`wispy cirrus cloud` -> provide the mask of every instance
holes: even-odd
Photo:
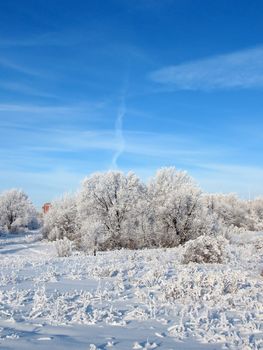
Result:
[[[43,114],[47,115],[52,114],[52,115],[61,114],[69,114],[76,113],[74,114],[89,113],[94,113],[95,111],[102,110],[106,102],[102,101],[88,102],[82,103],[75,105],[53,105],[27,104],[11,103],[13,104],[5,103],[0,103],[0,112],[11,113],[16,113],[18,117],[20,113],[23,114],[25,113],[30,114]],[[85,115],[88,117],[88,114]]]
[[[87,152],[88,155],[100,151],[110,152],[108,156],[112,153],[111,161],[109,157],[107,162],[111,162],[111,166],[116,165],[119,155],[123,154],[127,157],[133,157],[168,160],[171,159],[188,161],[186,160],[218,155],[225,152],[221,149],[211,148],[207,149],[206,145],[201,145],[199,141],[192,138],[186,135],[177,135],[165,133],[134,131],[136,130],[124,130],[118,125],[118,129],[90,129],[83,130],[59,125],[50,127],[35,125],[24,125],[14,122],[0,122],[1,129],[6,131],[2,137],[2,150],[9,155],[14,151],[16,155],[18,148],[26,154],[37,154],[37,158],[44,154],[54,159],[58,157],[57,152],[68,153],[68,156],[74,158],[76,153],[81,152]],[[11,133],[16,139],[16,145],[7,137]],[[227,153],[233,151],[228,148]],[[121,135],[116,134],[116,132],[121,133]],[[125,148],[123,144],[125,138]]]
[[[72,153],[73,159],[76,152],[96,152],[100,151],[113,152],[113,159],[116,155],[116,149],[120,151],[119,141],[116,137],[116,130],[72,130],[64,128],[62,129],[40,129],[36,133],[35,129],[29,129],[17,131],[16,135],[17,139],[21,141],[21,146],[25,152],[36,152],[39,157],[41,153],[47,154],[52,158],[57,156],[56,152],[63,152]],[[211,147],[207,149],[206,145],[199,145],[198,141],[183,135],[181,136],[164,133],[130,131],[126,130],[124,133],[125,141],[125,149],[121,149],[123,155],[128,156],[139,157],[153,159],[160,159],[168,161],[172,159],[185,162],[194,159],[200,160],[200,157],[212,157],[228,154],[235,150]],[[9,149],[9,154],[11,145],[6,140],[6,145]],[[113,165],[111,160],[111,167]]]
[[[29,67],[23,64],[19,63],[17,63],[8,58],[1,57],[0,60],[0,67],[7,69],[10,69],[23,74],[36,77],[43,77],[47,76],[47,73],[41,72],[40,71]]]
[[[38,88],[36,88],[27,84],[14,81],[8,81],[4,82],[1,82],[0,84],[0,88],[5,90],[13,92],[18,93],[25,95],[34,96],[51,98],[55,98],[55,96],[45,91],[43,91]]]
[[[0,104],[0,112],[6,112],[27,113],[41,113],[39,114],[46,113],[66,113],[72,110],[72,107],[66,106],[47,106],[24,104]]]
[[[125,148],[125,141],[123,133],[123,121],[125,116],[127,112],[126,102],[128,86],[129,84],[129,73],[128,73],[124,83],[124,86],[121,93],[120,99],[120,103],[118,109],[117,116],[115,122],[115,135],[117,143],[117,147],[116,151],[113,156],[112,161],[112,165],[113,169],[118,167],[117,162],[122,153],[124,152]]]
[[[71,31],[57,32],[48,32],[37,35],[30,36],[17,38],[0,38],[0,47],[4,48],[21,47],[47,47],[51,46],[60,47],[65,47],[83,43],[90,40],[91,33],[89,37],[84,37],[80,36],[72,30]]]
[[[210,57],[199,60],[162,68],[151,73],[150,78],[156,82],[180,89],[189,90],[207,90],[220,89],[243,88],[263,88],[263,46],[260,47],[238,51],[227,54]]]

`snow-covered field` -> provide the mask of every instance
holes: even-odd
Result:
[[[226,265],[181,264],[182,248],[133,251],[125,250],[99,253],[96,257],[78,254],[65,258],[57,258],[54,243],[41,241],[38,234],[0,236],[0,252],[1,256],[0,275],[0,349],[76,349],[80,350],[111,349],[115,350],[148,349],[263,349],[263,277],[261,273],[263,266],[263,233],[247,233],[234,236],[230,248],[231,259]]]

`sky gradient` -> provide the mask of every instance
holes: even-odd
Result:
[[[0,154],[0,190],[16,187],[24,189],[38,206],[68,191],[75,191],[84,177],[94,171],[104,171],[110,169],[133,170],[146,181],[159,167],[172,165],[189,172],[206,192],[235,192],[245,198],[263,195],[263,5],[262,1],[158,0],[107,0],[103,1],[57,0],[8,0],[0,3]]]

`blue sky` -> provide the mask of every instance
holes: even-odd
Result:
[[[15,187],[23,188],[38,206],[66,192],[77,189],[83,177],[95,171],[102,171],[110,169],[133,170],[145,180],[152,176],[158,167],[172,165],[188,171],[207,192],[235,192],[243,197],[263,195],[263,105],[263,1],[159,0],[107,0],[103,1],[57,0],[10,0],[1,2],[0,7],[0,190]]]

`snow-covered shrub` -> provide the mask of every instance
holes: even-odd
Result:
[[[63,239],[60,239],[55,242],[55,243],[57,254],[60,257],[68,257],[72,255],[73,246],[73,242],[68,239],[69,238],[64,237]]]
[[[55,240],[62,239],[65,237],[71,240],[77,240],[79,236],[78,235],[78,224],[76,219],[77,217],[77,210],[75,196],[65,195],[60,199],[52,203],[52,205],[48,212],[44,216],[43,220],[44,222],[42,231],[44,237],[50,240]]]
[[[0,194],[0,229],[4,231],[11,232],[20,232],[26,229],[37,229],[38,225],[37,213],[33,205],[26,194],[22,191],[17,189],[12,189],[4,192]]]
[[[115,171],[110,171],[106,173],[96,173],[84,179],[80,193],[78,197],[78,216],[81,227],[82,236],[86,234],[91,238],[91,244],[97,240],[101,249],[109,249],[125,247],[129,248],[131,244],[136,246],[138,238],[137,234],[138,220],[138,202],[145,192],[145,187],[136,175],[132,173],[125,174]],[[96,228],[94,225],[96,222]]]
[[[217,223],[215,218],[211,213],[211,216],[203,202],[202,193],[193,180],[186,172],[177,171],[174,167],[160,169],[148,186],[149,190],[150,205],[153,211],[152,216],[154,231],[154,236],[158,245],[166,247],[172,247],[184,243],[190,239],[206,234],[211,234],[217,230]]]
[[[182,263],[187,264],[191,262],[198,263],[223,263],[227,258],[227,241],[224,237],[220,236],[201,236],[197,238],[186,243],[184,251],[182,258]]]

